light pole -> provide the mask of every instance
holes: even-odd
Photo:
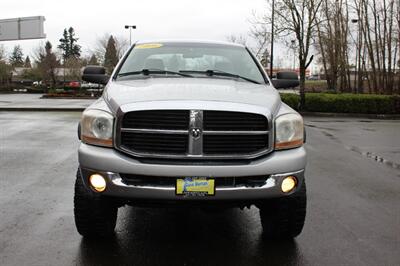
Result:
[[[351,19],[351,21],[353,24],[357,24],[357,32],[356,51],[356,60],[355,64],[354,83],[356,93],[358,93],[360,85],[360,71],[361,63],[360,65],[361,56],[360,49],[361,51],[360,42],[360,28],[359,19]]]
[[[275,4],[275,0],[272,0],[272,10],[271,27],[271,47],[270,64],[270,77],[272,80],[273,70],[273,57],[274,39],[274,28]]]
[[[296,56],[295,51],[295,42],[296,42],[295,40],[291,40],[291,44],[293,52],[293,70],[295,70],[296,60],[295,62],[296,57],[294,56]]]
[[[136,29],[136,25],[125,25],[125,29],[129,29],[130,35],[130,46],[132,43],[132,29]]]

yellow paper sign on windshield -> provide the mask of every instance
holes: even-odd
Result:
[[[135,46],[136,49],[148,49],[159,48],[163,46],[162,44],[158,43],[148,43],[146,44],[140,44]]]

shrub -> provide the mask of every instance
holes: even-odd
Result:
[[[299,109],[300,99],[299,95],[291,93],[283,93],[279,96],[281,96],[282,101],[288,105],[292,108],[296,110],[298,110]]]
[[[400,96],[364,94],[340,94],[318,93],[306,93],[306,102],[305,111],[318,112],[347,113],[377,114],[396,114],[400,113]],[[298,110],[299,96],[295,94],[282,94],[281,97],[283,101],[294,109]]]

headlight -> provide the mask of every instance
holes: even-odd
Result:
[[[114,120],[113,116],[109,113],[104,111],[98,110],[88,110],[83,113],[81,121],[81,137],[82,141],[86,143],[91,144],[102,146],[113,147],[113,142],[112,138],[113,136],[113,126]]]
[[[294,148],[303,145],[304,126],[302,117],[298,114],[286,114],[278,117],[275,121],[275,150]]]

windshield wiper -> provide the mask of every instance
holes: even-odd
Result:
[[[131,72],[119,73],[117,76],[119,77],[137,75],[143,75],[147,76],[151,74],[171,74],[178,75],[186,77],[194,77],[191,75],[173,71],[158,69],[143,69],[140,71],[135,71]]]
[[[215,70],[198,71],[192,70],[194,71],[188,70],[183,70],[179,72],[184,73],[198,73],[205,74],[208,76],[223,76],[237,78],[241,79],[257,84],[261,84],[261,83],[257,81],[240,75],[223,71],[214,69]]]

